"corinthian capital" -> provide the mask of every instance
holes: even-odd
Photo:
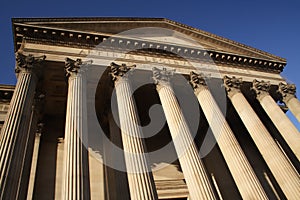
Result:
[[[172,77],[175,71],[176,70],[168,70],[165,68],[162,69],[162,70],[155,67],[152,69],[153,73],[153,77],[152,77],[154,81],[155,84],[157,85],[161,85],[170,84],[170,80]]]
[[[92,60],[83,62],[82,60],[78,58],[79,59],[73,60],[69,58],[66,58],[65,61],[65,66],[66,76],[68,77],[73,75],[77,75],[78,73],[86,71],[87,67],[87,64],[91,64],[92,62]]]
[[[32,108],[35,112],[37,118],[42,118],[43,112],[44,112],[45,98],[46,95],[40,91],[37,91],[35,94],[34,102],[33,103]]]
[[[41,135],[44,130],[45,124],[41,122],[40,121],[37,125],[36,134],[37,136],[41,136]]]
[[[16,58],[16,66],[15,71],[16,73],[23,72],[32,72],[32,70],[37,69],[39,68],[40,64],[44,61],[46,57],[45,55],[43,56],[35,57],[31,54],[27,55],[27,56],[19,52],[16,52],[15,56]]]
[[[229,97],[234,95],[235,93],[240,92],[240,87],[242,83],[242,78],[236,78],[235,76],[231,77],[228,76],[224,76],[223,81],[224,81],[224,85]]]
[[[278,93],[281,95],[282,99],[284,102],[288,102],[290,99],[295,97],[296,99],[296,88],[295,84],[287,84],[280,82],[282,83],[279,83],[278,89]]]
[[[263,81],[258,81],[255,79],[254,79],[252,84],[252,88],[251,88],[256,94],[258,99],[262,98],[267,95],[269,94],[270,86],[271,85],[269,81],[266,81],[268,82],[261,80]]]
[[[110,71],[111,69],[110,75],[112,76],[112,80],[115,81],[117,81],[121,79],[122,78],[128,78],[128,77],[130,70],[132,70],[137,66],[135,65],[127,66],[127,65],[123,63],[124,64],[119,65],[113,62],[112,62],[110,66]]]
[[[208,87],[207,86],[205,79],[205,75],[202,73],[198,74],[192,71],[191,73],[190,71],[190,83],[192,86],[195,92],[200,92],[202,88],[203,89]]]

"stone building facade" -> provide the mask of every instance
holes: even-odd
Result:
[[[12,20],[16,58],[17,85],[0,85],[0,199],[130,199],[134,200],[181,199],[300,199],[299,159],[300,155],[300,133],[285,114],[288,108],[300,122],[300,104],[295,95],[295,85],[289,83],[280,75],[286,64],[285,59],[222,37],[163,18],[17,18]]]

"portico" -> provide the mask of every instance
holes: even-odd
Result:
[[[299,119],[299,102],[295,94],[295,86],[287,83],[280,74],[286,64],[285,59],[224,38],[165,19],[139,19],[137,24],[130,19],[121,18],[75,19],[66,20],[62,18],[51,21],[43,19],[13,19],[15,39],[17,83],[12,96],[6,98],[4,94],[8,87],[0,86],[1,106],[10,102],[8,111],[4,112],[0,138],[0,197],[4,199],[23,199],[28,194],[28,199],[131,199],[135,200],[182,199],[270,199],[277,198],[300,199],[299,157],[300,153],[300,133],[277,102],[281,101]],[[114,35],[122,31],[142,27],[168,28],[168,34],[149,38]],[[182,39],[183,35],[199,42],[199,46]],[[43,101],[42,106],[35,106],[37,101]]]

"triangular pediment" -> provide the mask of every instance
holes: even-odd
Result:
[[[210,50],[242,56],[266,60],[285,63],[285,59],[266,52],[216,35],[179,23],[163,18],[123,18],[109,17],[107,18],[33,18],[27,19],[21,18],[13,19],[13,26],[22,24],[22,25],[41,28],[49,28],[57,30],[62,30],[71,31],[94,34],[114,35],[126,31],[139,28],[147,27],[151,27],[167,29],[173,31],[173,34],[167,35],[163,38],[159,36],[155,37],[155,33],[151,33],[148,39],[164,42],[163,41],[179,43],[183,43],[184,45],[193,46],[193,41],[195,41],[201,45],[205,50]],[[191,39],[191,42],[185,39],[187,38]],[[145,34],[144,38],[147,38],[147,34]],[[183,40],[182,35],[186,36]]]

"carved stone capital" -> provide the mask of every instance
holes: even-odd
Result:
[[[279,82],[278,90],[277,92],[281,95],[282,99],[282,101],[286,103],[287,102],[292,98],[296,98],[296,88],[295,84],[286,84],[281,82],[280,84]]]
[[[19,52],[16,52],[15,54],[16,62],[15,73],[19,73],[21,72],[26,73],[30,73],[35,72],[38,77],[40,74],[40,66],[45,59],[46,58],[45,54],[44,56],[35,57],[31,54],[27,55],[25,55]]]
[[[42,133],[44,129],[45,124],[41,122],[40,121],[37,125],[36,134],[36,136],[41,136]]]
[[[122,79],[123,80],[128,80],[128,77],[132,71],[136,66],[136,65],[127,66],[127,65],[123,63],[124,64],[119,65],[113,62],[112,62],[110,66],[110,71],[111,69],[110,75],[112,76],[112,80],[116,82]]]
[[[268,80],[267,82],[262,80],[263,81],[257,81],[259,80],[254,79],[252,84],[252,88],[251,88],[256,94],[257,99],[259,100],[266,96],[267,95],[269,95],[270,86],[271,86],[270,82]]]
[[[175,70],[167,70],[166,68],[160,69],[159,69],[155,67],[151,70],[153,71],[153,76],[154,84],[156,84],[158,91],[161,87],[166,86],[170,86],[170,81],[172,77],[174,74]]]
[[[45,94],[41,92],[37,92],[35,95],[34,101],[32,106],[32,110],[36,113],[37,116],[36,117],[40,119],[42,117],[45,101]]]
[[[190,71],[190,84],[191,84],[193,88],[195,93],[199,93],[201,90],[206,89],[208,88],[205,80],[205,75],[202,73],[198,74],[192,71],[191,73]]]
[[[87,69],[87,65],[92,63],[92,60],[83,62],[82,60],[78,58],[79,59],[73,60],[69,58],[66,58],[65,61],[65,67],[66,75],[67,77],[76,76],[78,74],[85,72]]]
[[[242,78],[236,78],[235,76],[231,77],[227,76],[224,76],[223,80],[224,82],[224,86],[227,92],[229,97],[231,97],[235,94],[239,92],[240,92],[240,87],[242,83]]]

